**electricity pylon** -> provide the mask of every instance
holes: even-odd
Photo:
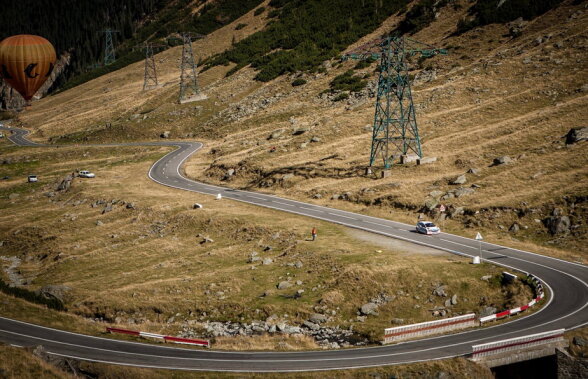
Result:
[[[115,62],[116,58],[115,57],[115,53],[112,36],[113,33],[117,33],[120,32],[116,30],[106,29],[102,31],[101,32],[105,34],[105,43],[104,62],[104,66],[109,65]]]
[[[407,57],[419,54],[425,57],[429,57],[439,54],[447,54],[447,50],[437,48],[403,37],[388,37],[382,40],[378,40],[375,45],[380,47],[380,52],[363,52],[347,54],[342,59],[380,59],[380,70],[375,110],[369,166],[372,167],[378,158],[382,159],[385,171],[394,163],[395,155],[406,156],[411,150],[422,159],[423,156],[416,115],[411,92]]]
[[[145,66],[144,81],[143,90],[147,90],[158,86],[158,81],[157,74],[156,65],[154,57],[154,49],[165,48],[165,45],[155,44],[147,42],[141,45],[137,45],[138,48],[144,49],[145,53]]]
[[[188,101],[193,98],[197,98],[200,94],[200,90],[198,84],[196,70],[197,67],[192,48],[192,40],[204,37],[202,35],[191,33],[183,33],[182,36],[183,44],[181,64],[179,103],[182,103]]]

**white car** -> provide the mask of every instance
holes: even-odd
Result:
[[[421,221],[417,223],[416,228],[417,232],[424,234],[431,235],[440,233],[440,228],[438,227],[433,223],[429,221]]]
[[[95,176],[95,174],[91,172],[86,170],[83,170],[79,172],[78,176],[82,178],[94,178]]]
[[[38,177],[35,175],[29,175],[27,179],[27,180],[29,183],[38,182]]]

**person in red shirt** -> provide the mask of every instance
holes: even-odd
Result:
[[[316,227],[313,227],[311,233],[312,237],[312,241],[315,241],[317,235],[317,231]]]

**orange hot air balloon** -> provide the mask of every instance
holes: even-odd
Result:
[[[0,77],[17,91],[28,101],[29,101],[50,75],[54,67],[56,60],[56,55],[54,47],[49,41],[42,37],[33,35],[17,35],[4,39],[0,44]]]

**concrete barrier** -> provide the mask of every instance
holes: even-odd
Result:
[[[448,331],[467,328],[476,325],[476,315],[472,313],[464,315],[445,319],[426,322],[391,328],[386,328],[384,332],[384,339],[383,343],[386,344],[403,340],[430,335],[442,333]]]
[[[471,360],[483,363],[490,367],[494,367],[551,355],[555,354],[555,349],[567,346],[567,341],[564,337],[565,328],[551,331],[524,336],[483,344],[476,345],[472,346],[472,351]]]
[[[164,342],[168,342],[182,344],[187,344],[201,346],[210,348],[210,343],[208,340],[198,339],[192,339],[162,335],[153,333],[114,328],[107,327],[106,330],[111,333],[118,333],[131,335],[138,336],[146,338],[153,338],[163,340]]]

